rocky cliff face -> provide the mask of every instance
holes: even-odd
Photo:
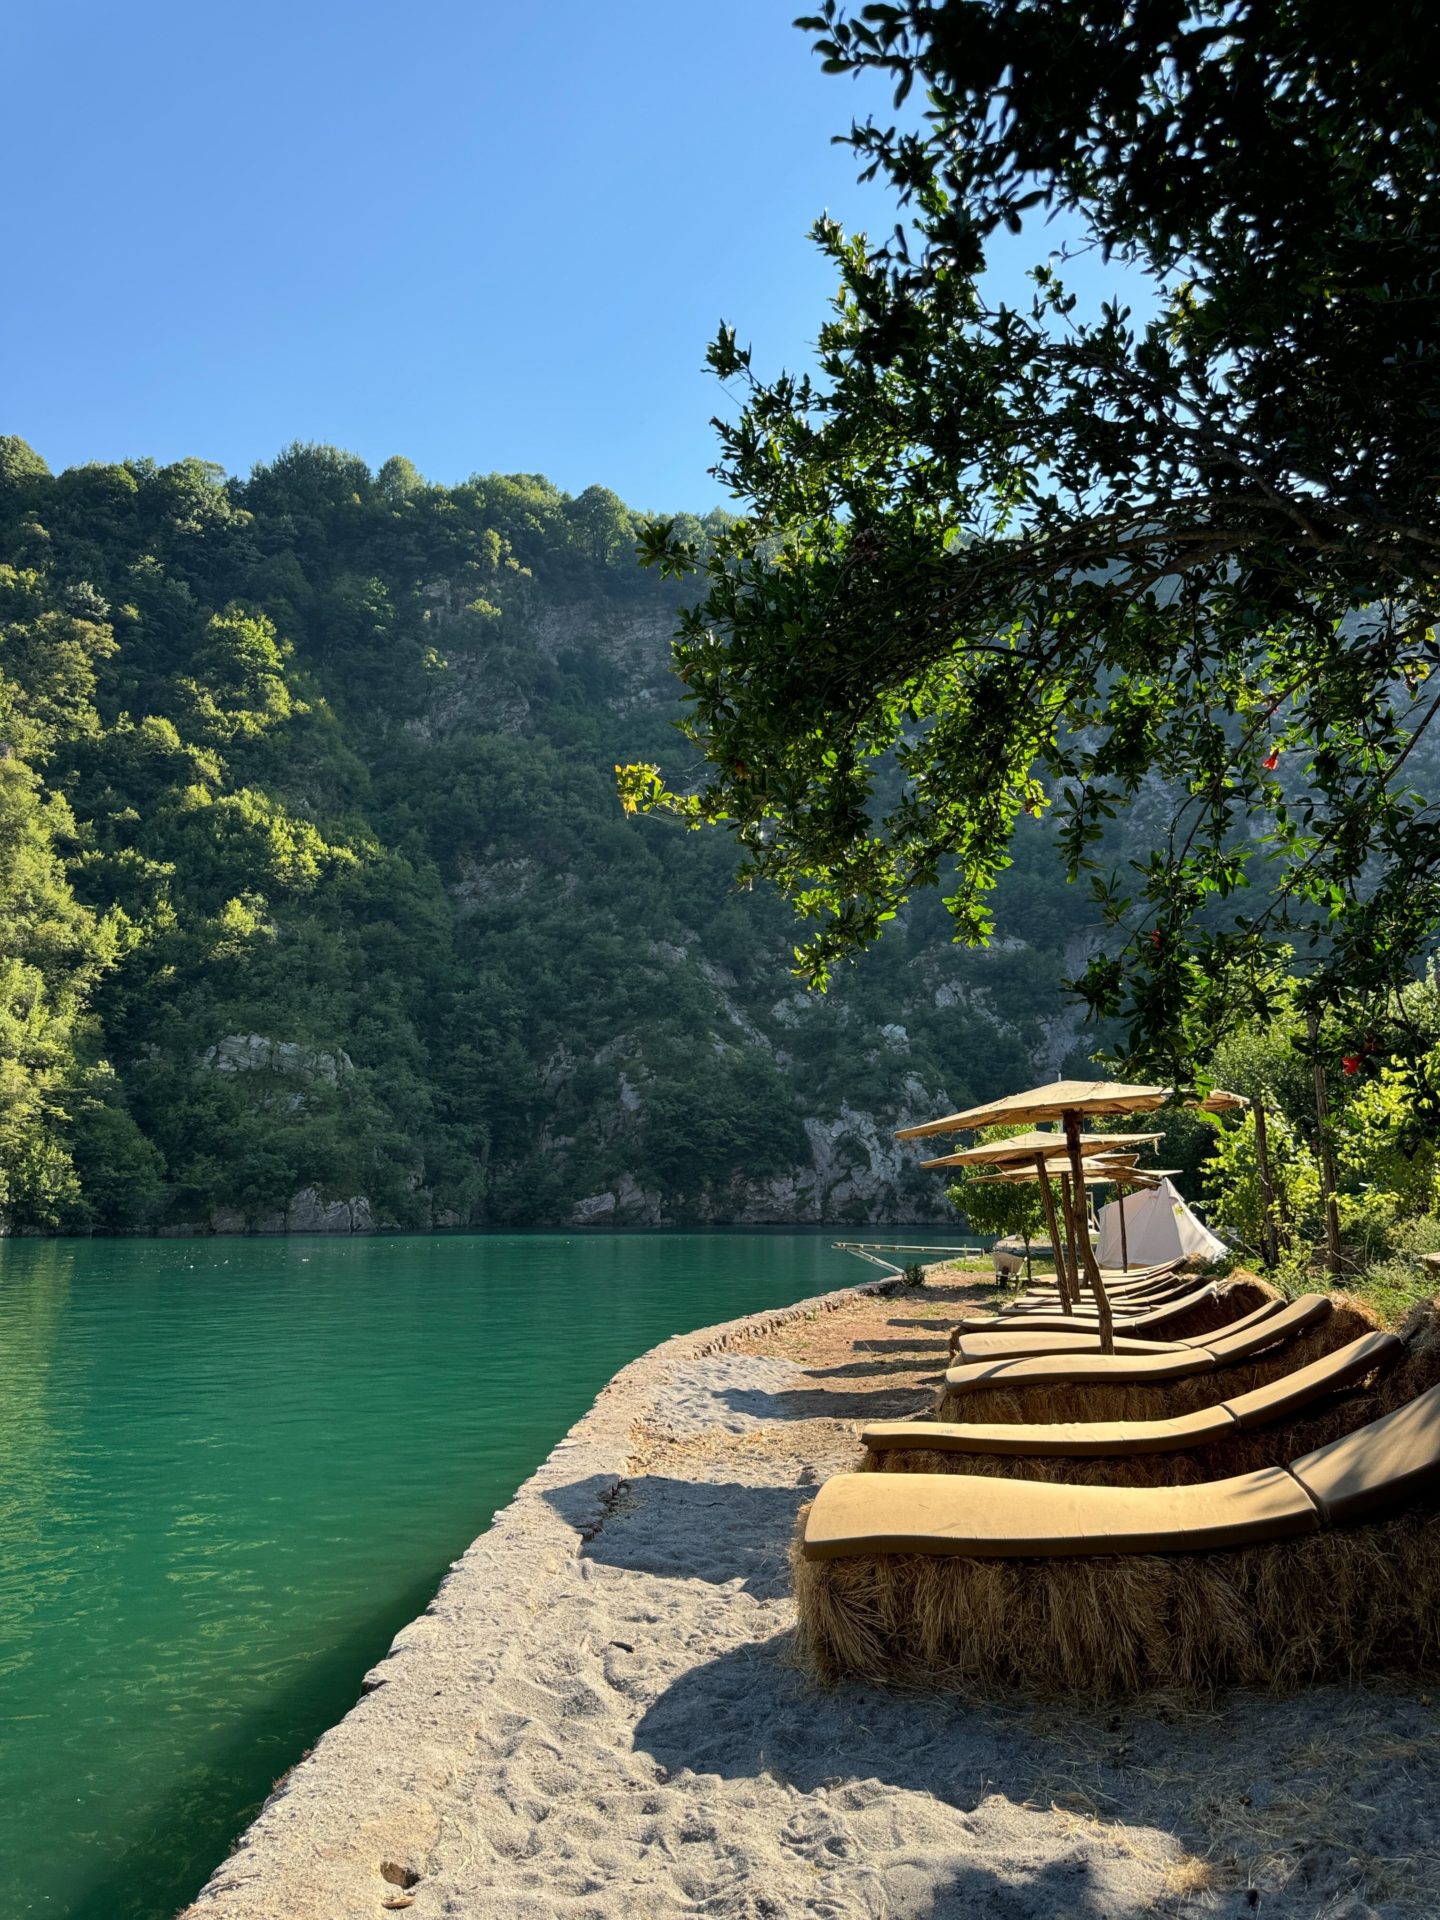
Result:
[[[789,971],[792,930],[785,908],[734,893],[728,844],[715,839],[706,849],[706,885],[691,892],[689,913],[624,928],[638,1005],[577,1009],[571,1026],[558,1025],[535,1066],[538,1125],[530,1142],[494,1142],[490,1205],[507,1208],[506,1194],[529,1183],[549,1197],[551,1216],[585,1227],[788,1223],[941,1223],[952,1217],[940,1177],[918,1172],[919,1153],[894,1141],[895,1129],[1059,1068],[1089,1048],[1058,984],[1062,971],[1083,958],[1094,937],[1072,899],[1057,914],[1049,892],[1014,890],[1013,912],[990,950],[971,955],[949,945],[947,922],[932,900],[916,908],[882,952],[825,998],[801,989]],[[669,659],[673,609],[572,603],[535,607],[521,623],[525,644],[548,661],[579,658],[602,689],[619,759],[634,736],[649,746],[677,709]],[[449,897],[470,938],[533,910],[604,925],[610,905],[563,841],[524,847],[499,834],[482,845],[455,849]],[[692,1126],[712,1078],[749,1072],[794,1123],[772,1153],[746,1152],[744,1104],[734,1127],[733,1166],[717,1169],[709,1110]],[[444,691],[433,725],[458,732],[495,721],[524,735],[538,724],[534,708],[521,719],[499,678]],[[676,842],[696,843],[658,822],[630,826],[631,841],[674,862]],[[690,1016],[678,1056],[666,1015],[682,1005]],[[671,760],[689,750],[666,728],[657,752]],[[690,1178],[685,1145],[710,1167],[704,1179]],[[680,1135],[677,1155],[656,1150],[659,1132]],[[1043,853],[1037,833],[1025,877]]]
[[[790,909],[734,884],[735,848],[723,835],[620,814],[615,763],[659,761],[682,784],[700,771],[674,724],[683,709],[669,648],[684,589],[634,567],[635,517],[601,486],[573,499],[535,475],[474,475],[454,488],[430,484],[399,459],[377,474],[341,450],[297,444],[240,483],[196,462],[78,468],[58,477],[20,443],[7,443],[0,475],[5,700],[26,723],[8,745],[30,877],[12,901],[11,958],[36,979],[18,1070],[28,1090],[5,1195],[18,1227],[319,1232],[436,1225],[943,1219],[942,1187],[893,1144],[895,1126],[1051,1071],[1079,1038],[1058,986],[1067,953],[1083,945],[1084,907],[1058,887],[1043,827],[1028,821],[998,901],[999,935],[988,953],[956,953],[938,902],[919,900],[826,999],[797,988]]]
[[[293,1234],[373,1234],[377,1227],[370,1201],[364,1196],[328,1200],[313,1186],[298,1191],[284,1210],[212,1209],[208,1222],[209,1230],[218,1233]]]
[[[1000,897],[1000,935],[986,952],[957,951],[935,901],[917,902],[878,951],[824,998],[801,989],[790,970],[793,923],[781,903],[734,890],[732,850],[722,838],[620,817],[610,780],[617,759],[683,757],[669,652],[674,606],[640,599],[556,601],[527,588],[482,646],[452,648],[422,710],[403,721],[404,753],[484,769],[483,800],[456,813],[436,847],[456,952],[487,1017],[504,1002],[502,1069],[487,1038],[484,1160],[461,1198],[417,1155],[405,1225],[562,1224],[593,1228],[709,1224],[939,1224],[951,1217],[941,1177],[918,1171],[919,1154],[893,1140],[896,1128],[1056,1072],[1089,1049],[1058,985],[1093,940],[1075,900],[1057,895],[1038,830]],[[289,1111],[353,1098],[368,1074],[364,1039],[344,1034],[320,1047],[283,1033],[218,1034],[196,1066]],[[368,1232],[397,1218],[374,1194],[306,1185],[283,1206],[215,1209],[209,1222],[217,1231]],[[575,738],[561,686],[581,685],[599,749]],[[443,642],[452,592],[439,580],[430,589]]]

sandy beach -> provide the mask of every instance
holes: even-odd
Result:
[[[293,1770],[188,1912],[189,1920],[343,1920],[393,1911],[504,1920],[700,1915],[739,1920],[810,1914],[821,1920],[1124,1920],[1145,1915],[1268,1915],[1274,1920],[1419,1920],[1440,1910],[1440,1704],[1405,1686],[1091,1706],[1029,1698],[963,1699],[849,1686],[820,1690],[794,1662],[786,1554],[796,1511],[820,1479],[857,1463],[856,1422],[928,1408],[950,1325],[990,1287],[954,1274],[914,1292],[859,1288],[667,1342],[626,1368],[453,1569],[429,1610],[401,1633],[352,1712]]]

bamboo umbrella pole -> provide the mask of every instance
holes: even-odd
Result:
[[[1127,1235],[1124,1206],[1126,1190],[1124,1184],[1117,1184],[1116,1198],[1120,1235],[1122,1259],[1122,1274],[1128,1273],[1129,1264]]]
[[[1054,1196],[1043,1154],[1036,1154],[1035,1165],[1042,1203],[1056,1267],[1057,1281],[1063,1311],[1068,1314],[1073,1310],[1072,1282],[1067,1272],[1061,1244],[1061,1235],[1056,1216]]]
[[[1108,1297],[1087,1233],[1081,1233],[1080,1240],[1085,1273],[1095,1298],[1101,1349],[1105,1354],[1114,1354],[1113,1318]],[[1063,1117],[1064,1132],[1069,1152],[1072,1180],[1080,1194],[1084,1193],[1084,1174],[1081,1144],[1081,1117],[1078,1109],[1066,1108]]]
[[[1074,1299],[1079,1302],[1083,1287],[1083,1272],[1079,1262],[1075,1210],[1072,1181],[1070,1173],[1061,1173],[1060,1178],[1062,1213],[1064,1223],[1067,1255]]]

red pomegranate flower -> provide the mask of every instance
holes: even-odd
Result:
[[[1272,751],[1263,761],[1264,768],[1268,771],[1274,771],[1278,765],[1279,756],[1278,751]]]
[[[1342,1067],[1345,1075],[1353,1075],[1358,1072],[1361,1063],[1360,1056],[1356,1054],[1348,1054],[1342,1057]]]

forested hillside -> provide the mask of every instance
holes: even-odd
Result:
[[[896,1124],[1060,1070],[1077,1040],[1057,982],[1086,945],[1086,899],[1064,886],[1038,823],[998,894],[999,940],[985,953],[953,949],[939,903],[918,904],[825,999],[804,992],[790,973],[794,920],[776,899],[736,890],[726,840],[620,813],[614,764],[676,757],[677,686],[667,663],[678,593],[635,567],[632,515],[601,487],[570,498],[536,476],[480,476],[452,489],[428,484],[401,458],[378,471],[332,448],[294,447],[241,483],[200,460],[49,470],[23,441],[0,439],[0,832],[5,914],[0,934],[0,1207],[13,1228],[364,1229],[374,1225],[943,1218],[942,1189],[889,1140]]]

